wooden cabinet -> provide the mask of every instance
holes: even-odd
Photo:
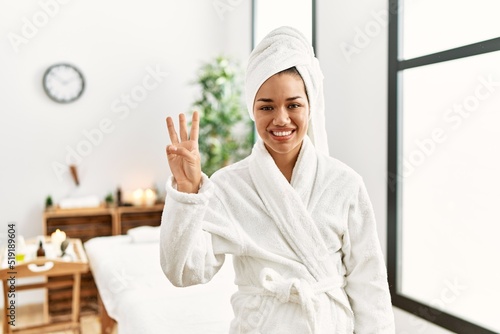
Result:
[[[49,235],[57,229],[65,232],[68,238],[79,238],[83,243],[94,237],[126,234],[129,229],[140,226],[160,226],[163,207],[163,203],[150,207],[120,207],[81,209],[49,210],[44,212],[44,234]],[[72,291],[71,287],[55,289],[50,287],[47,291],[48,312],[51,318],[64,318],[71,315],[71,304]],[[81,291],[80,298],[81,314],[98,313],[97,288],[90,272],[81,276]],[[64,280],[68,277],[52,277],[50,281]]]
[[[151,208],[135,207],[118,207],[116,210],[117,223],[114,231],[114,235],[127,234],[127,231],[132,228],[142,226],[156,226],[160,225],[161,221],[161,217],[163,210],[164,205],[162,204]]]

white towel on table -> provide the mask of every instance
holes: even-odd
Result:
[[[141,226],[139,227],[133,228],[127,231],[127,233],[131,238],[133,243],[140,243],[159,242],[160,238],[160,227],[158,226],[155,227],[151,226]]]
[[[62,209],[88,208],[99,207],[101,203],[99,197],[95,196],[88,196],[84,197],[74,198],[70,198],[62,199],[59,203],[59,207]]]

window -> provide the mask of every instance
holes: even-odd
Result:
[[[500,28],[497,15],[500,11],[500,2],[493,0],[467,1],[439,0],[389,0],[389,48],[388,245],[388,268],[393,304],[415,315],[458,333],[500,333],[498,310],[500,271],[500,241],[500,220],[498,212],[500,201]]]
[[[314,24],[315,0],[253,0],[253,46],[257,45],[270,31],[281,26],[291,26],[302,32],[305,36],[310,38],[313,48],[315,43],[314,32]]]

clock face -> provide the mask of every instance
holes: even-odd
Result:
[[[82,95],[84,88],[84,78],[80,71],[74,66],[67,64],[57,64],[48,68],[43,77],[43,87],[48,96],[53,100],[59,103],[68,103],[76,100]]]

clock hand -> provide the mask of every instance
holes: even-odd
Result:
[[[66,80],[65,80],[55,73],[50,76],[54,77],[55,80],[64,85],[66,85]]]

